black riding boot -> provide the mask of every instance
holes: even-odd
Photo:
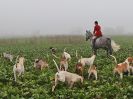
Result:
[[[92,48],[95,49],[95,40],[97,39],[93,39],[92,42]]]

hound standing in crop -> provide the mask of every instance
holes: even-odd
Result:
[[[60,66],[60,70],[65,70],[65,72],[68,68],[68,61],[72,60],[71,59],[71,57],[69,53],[65,52],[65,48],[64,51],[61,57]]]
[[[96,55],[94,55],[89,58],[82,58],[77,61],[80,62],[83,66],[87,65],[91,65],[89,66],[93,65],[93,63],[95,59]]]
[[[131,66],[130,68],[130,63],[133,63],[133,58],[132,57],[128,57],[123,63],[120,63],[115,66],[117,67],[115,67],[113,72],[115,73],[113,74],[118,73],[119,74],[121,79],[123,78],[123,73],[128,71],[128,75],[130,75],[130,70]]]
[[[71,58],[70,54],[65,51],[67,49],[64,49],[64,51],[61,57],[63,58],[64,56],[68,62],[69,60],[70,62]]]
[[[42,60],[43,59],[35,59],[34,66],[37,70],[38,69],[42,70],[44,68],[49,67],[47,62]]]
[[[83,76],[83,72],[85,65],[92,66],[95,59],[96,55],[91,56],[93,57],[87,58],[83,58],[79,59],[77,64],[76,65],[76,72],[81,75]]]
[[[129,73],[132,74],[133,74],[133,57],[128,57],[129,64],[129,68],[131,72]]]
[[[70,54],[65,51],[66,49],[65,47],[63,54],[62,52],[61,58],[65,58],[68,62],[69,60],[70,62],[71,58]],[[59,57],[58,57],[54,54],[52,54],[54,57],[59,59]]]
[[[92,74],[94,75],[96,80],[97,80],[97,72],[96,67],[97,66],[93,65],[89,67],[91,68],[88,69],[88,80]]]
[[[64,57],[62,57],[60,63],[60,70],[62,70],[67,71],[68,67],[68,62],[66,58]]]
[[[5,53],[3,53],[3,57],[11,61],[11,63],[13,59],[13,55]]]
[[[79,61],[76,65],[76,67],[75,72],[80,75],[83,76],[83,73],[84,67]]]
[[[15,82],[16,80],[16,76],[18,73],[18,77],[21,76],[22,72],[24,75],[24,59],[25,61],[24,57],[20,57],[18,55],[16,59],[16,63],[13,68],[14,76]],[[18,59],[18,58],[19,58],[20,59]],[[18,60],[18,63],[17,61]]]
[[[65,71],[60,71],[57,64],[56,64],[55,60],[53,60],[55,64],[58,71],[55,75],[55,83],[53,87],[52,88],[52,93],[60,80],[62,82],[67,82],[70,86],[70,88],[72,88],[74,84],[74,83],[79,82],[83,83],[83,78],[80,76],[76,74]]]
[[[52,54],[55,54],[57,50],[57,48],[52,47],[48,48],[50,49]]]

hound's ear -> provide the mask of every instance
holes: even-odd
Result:
[[[58,77],[56,78],[59,78],[59,74],[58,71],[55,75]]]
[[[35,62],[38,63],[39,61],[39,59],[35,59]]]
[[[59,77],[58,72],[57,75],[56,73],[57,77]]]

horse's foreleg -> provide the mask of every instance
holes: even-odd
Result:
[[[94,47],[92,45],[92,52],[95,56],[96,52],[96,51]]]
[[[112,53],[110,49],[111,48],[107,48],[106,50],[108,58],[110,55],[112,55]]]
[[[108,51],[109,49],[109,54],[112,55],[113,50],[111,44],[111,40],[109,40],[110,42],[109,41]]]
[[[106,49],[107,55],[109,58],[109,52],[108,48]]]
[[[112,47],[109,47],[109,54],[112,55]]]
[[[93,54],[96,55],[97,55],[97,50],[95,49],[93,49]]]

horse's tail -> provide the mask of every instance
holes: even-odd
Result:
[[[120,45],[116,44],[114,40],[111,40],[111,45],[114,52],[116,52],[120,49]]]

